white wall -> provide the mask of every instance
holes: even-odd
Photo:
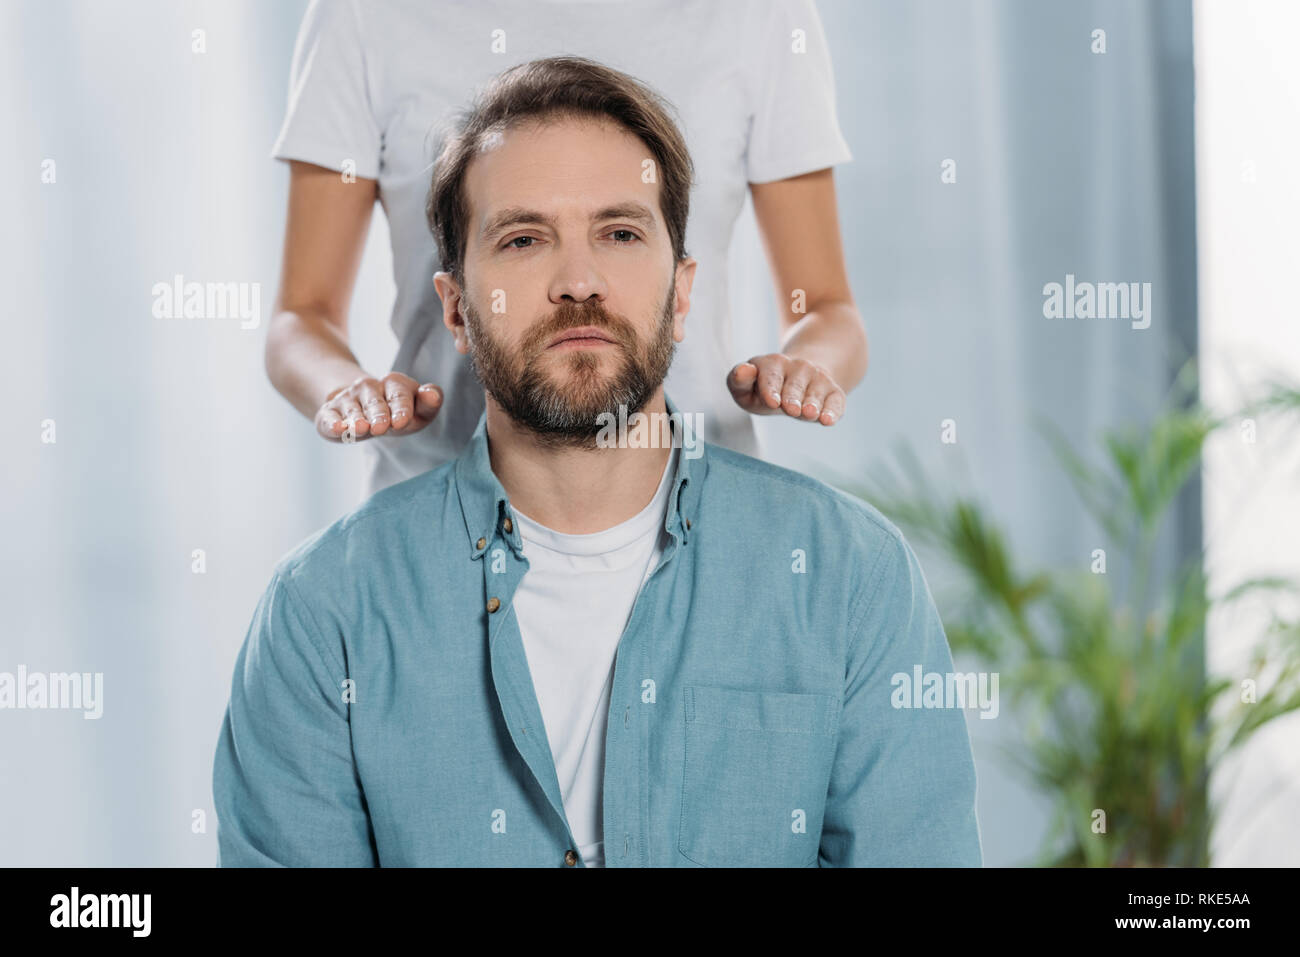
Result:
[[[1195,34],[1200,332],[1204,400],[1213,407],[1228,410],[1267,376],[1283,374],[1300,381],[1300,308],[1295,291],[1300,269],[1300,179],[1295,171],[1300,152],[1300,4],[1285,0],[1199,0],[1194,9]],[[1204,473],[1204,526],[1212,595],[1254,575],[1300,575],[1300,430],[1282,431],[1260,420],[1254,445],[1244,441],[1241,433],[1219,436],[1207,450]],[[1214,792],[1224,805],[1211,859],[1218,866],[1300,866],[1300,715],[1292,715],[1266,730],[1214,778]],[[1239,681],[1254,674],[1246,664],[1248,647],[1261,633],[1266,620],[1259,605],[1211,618],[1207,643],[1207,668]]]

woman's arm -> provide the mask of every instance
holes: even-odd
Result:
[[[837,215],[833,170],[829,168],[787,179],[751,185],[752,200],[776,292],[783,330],[780,352],[752,358],[734,368],[727,380],[738,402],[756,414],[786,414],[831,425],[843,415],[846,392],[862,381],[869,363],[866,331],[849,287]]]
[[[358,177],[348,183],[338,171],[291,160],[289,199],[281,277],[266,342],[264,363],[272,385],[297,409],[314,422],[321,436],[340,440],[351,426],[350,438],[384,434],[390,427],[403,435],[418,430],[434,416],[441,397],[432,385],[419,389],[413,379],[396,372],[375,380],[360,366],[347,343],[348,310],[377,193],[377,181]]]

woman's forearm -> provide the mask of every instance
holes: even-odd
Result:
[[[274,387],[304,416],[312,420],[330,392],[367,374],[351,351],[341,330],[342,323],[332,319],[323,310],[300,307],[280,309],[271,317],[265,351],[266,371]]]
[[[869,347],[860,315],[855,305],[847,302],[829,301],[814,305],[800,320],[787,327],[782,339],[781,352],[788,356],[806,359],[821,365],[829,371],[839,386],[847,393],[857,386],[865,376],[869,361]]]

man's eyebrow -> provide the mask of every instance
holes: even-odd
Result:
[[[510,227],[520,225],[554,225],[554,218],[537,211],[515,206],[503,209],[485,221],[479,236],[485,240]]]
[[[554,227],[555,218],[538,211],[516,206],[503,209],[488,219],[480,232],[480,238],[486,241],[508,228],[523,225],[544,225]],[[630,202],[610,206],[600,210],[592,216],[593,221],[613,219],[625,219],[637,222],[649,231],[653,231],[655,227],[655,216],[646,206],[638,202]]]
[[[655,226],[655,216],[646,206],[638,202],[628,202],[607,207],[597,212],[593,218],[595,220],[620,219],[627,219],[641,223],[648,230],[653,230]]]

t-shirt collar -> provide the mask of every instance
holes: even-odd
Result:
[[[486,426],[486,409],[481,415],[475,430],[467,445],[457,458],[454,469],[456,490],[459,498],[472,558],[476,559],[485,553],[499,534],[520,556],[524,551],[518,523],[514,521],[508,495],[491,468]],[[690,418],[684,415],[665,391],[665,403],[670,419],[674,441],[680,447],[664,520],[665,530],[681,542],[686,542],[698,521],[696,511],[707,466],[706,443],[696,434]]]

